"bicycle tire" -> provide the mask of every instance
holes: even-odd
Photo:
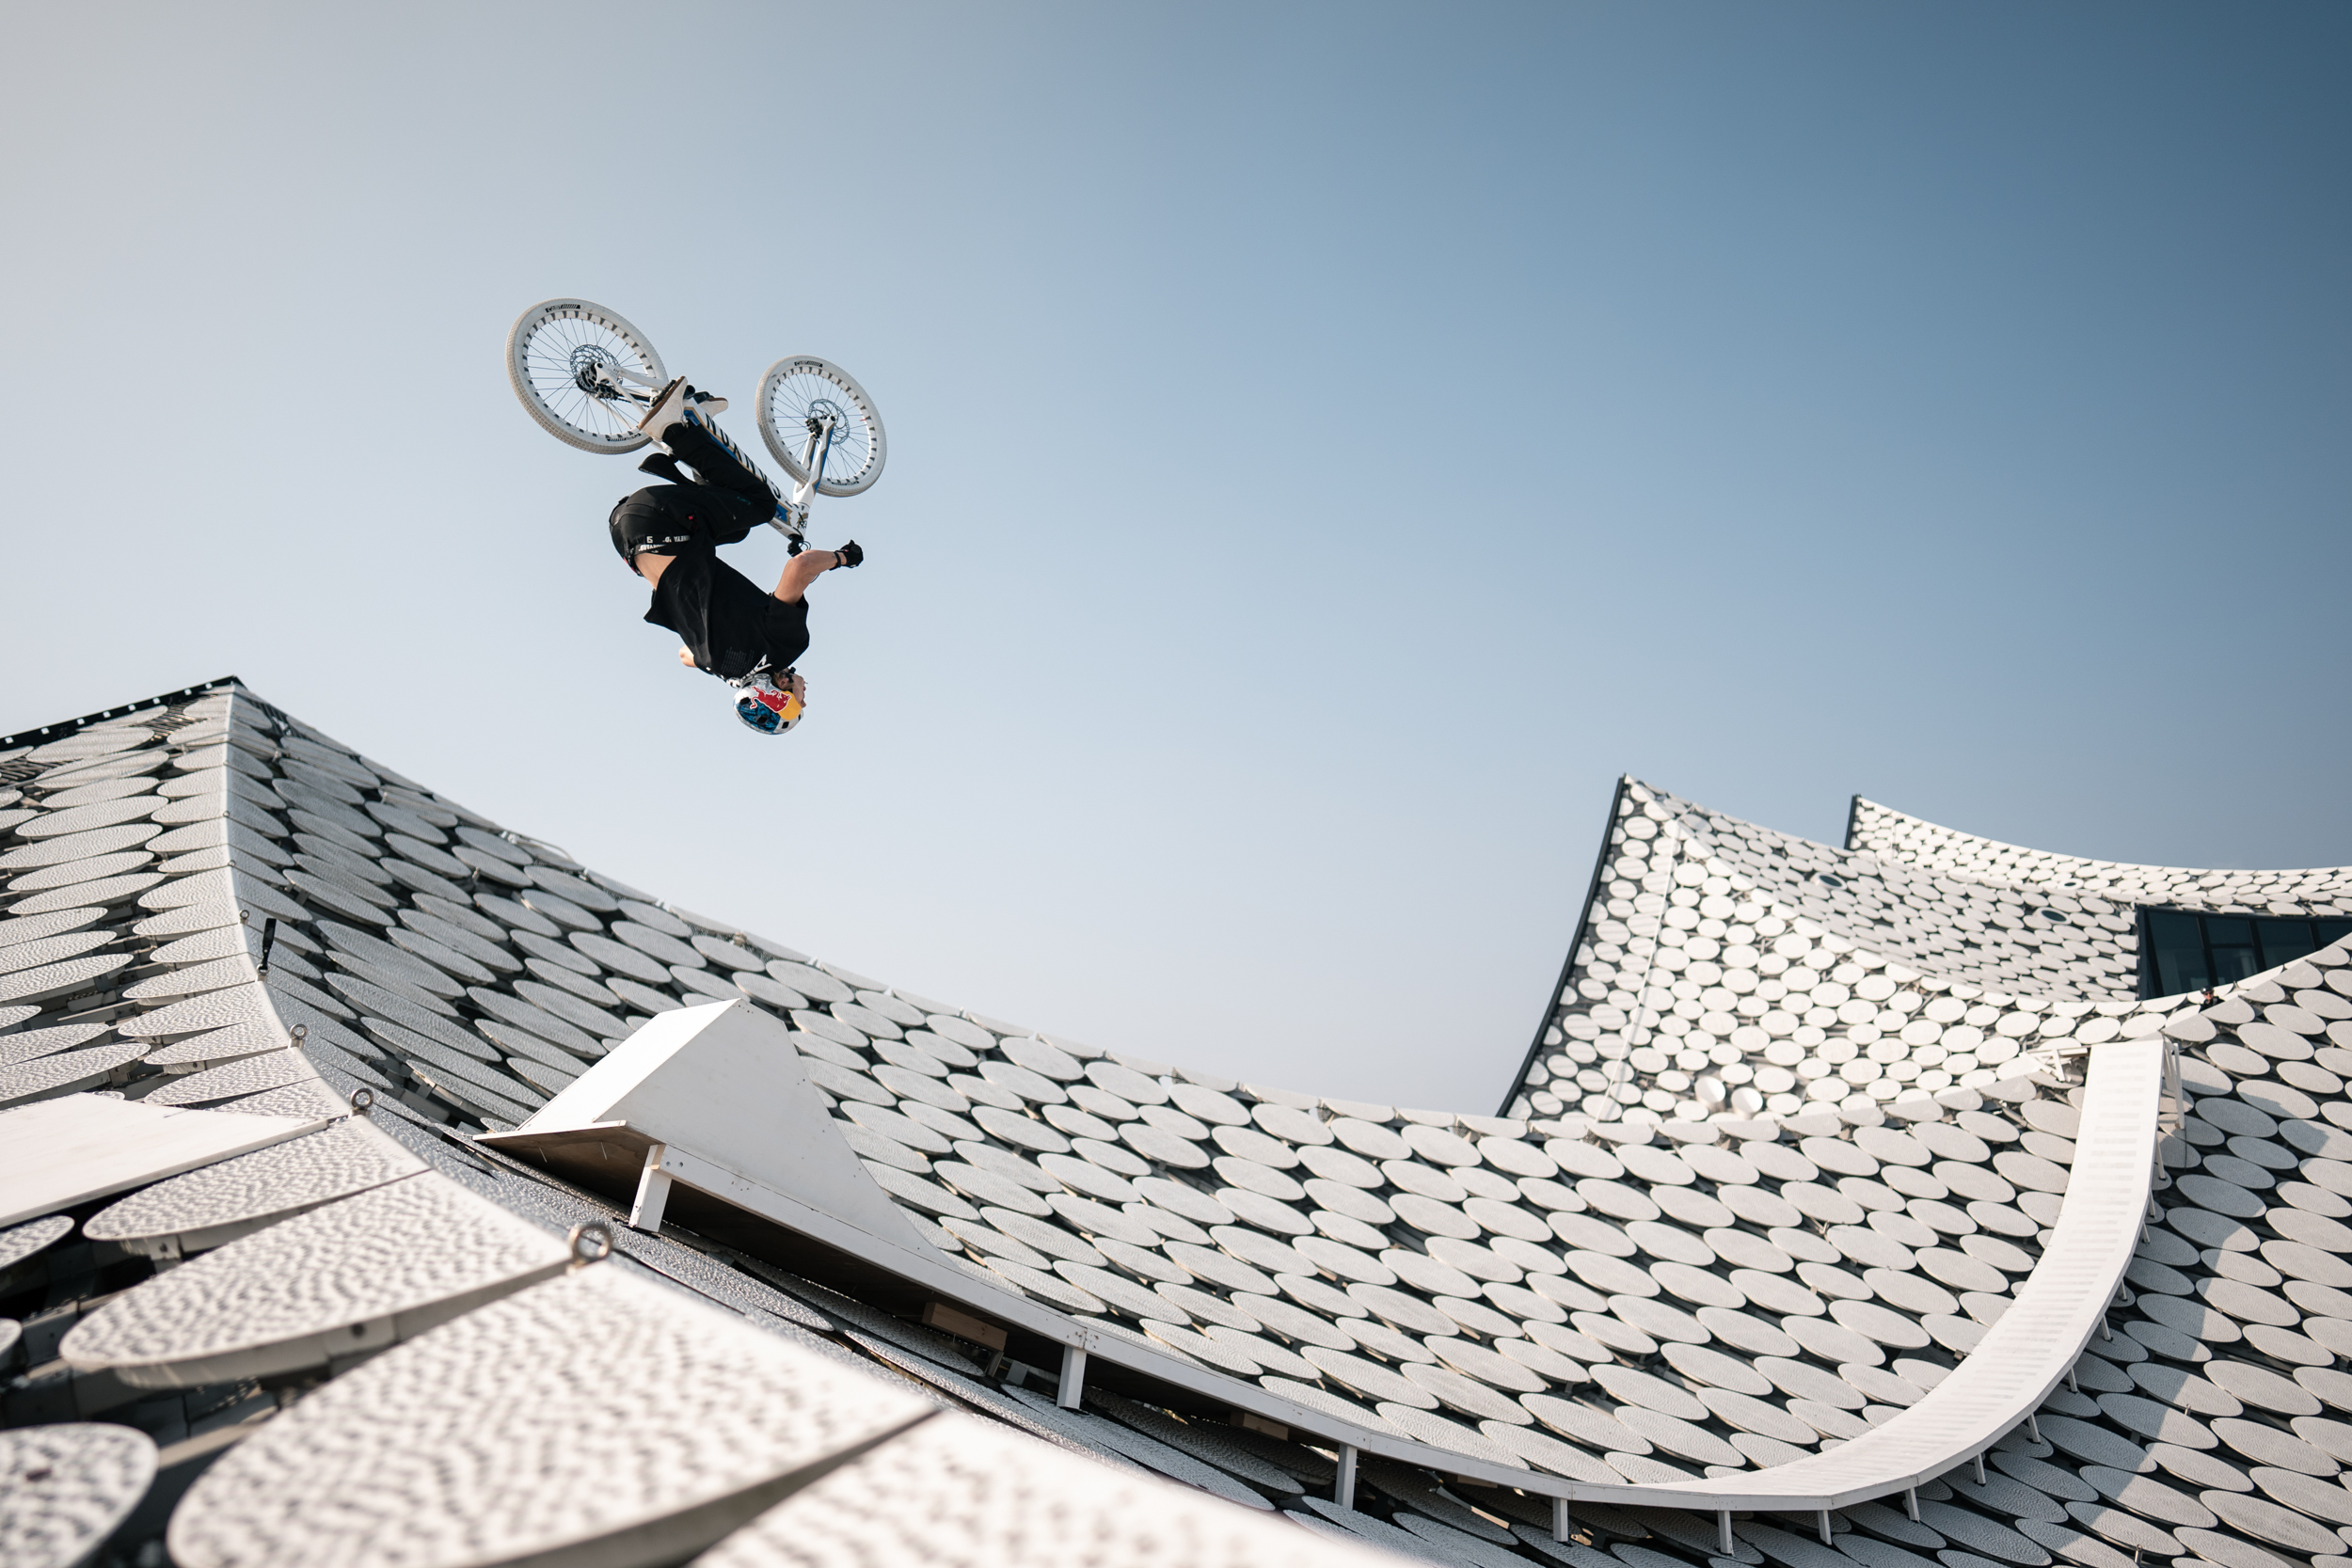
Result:
[[[878,479],[886,460],[886,436],[879,413],[860,384],[840,368],[814,356],[790,356],[772,364],[761,378],[756,398],[757,424],[770,453],[797,483],[809,479],[800,450],[806,437],[805,421],[820,404],[830,404],[840,421],[816,493],[834,498],[861,494]]]
[[[634,428],[652,394],[613,397],[591,390],[585,372],[596,362],[616,364],[653,380],[657,388],[669,378],[659,355],[648,339],[623,317],[591,302],[570,297],[542,301],[523,312],[510,330],[505,347],[510,384],[535,423],[567,444],[582,451],[615,455],[644,448],[650,438]]]

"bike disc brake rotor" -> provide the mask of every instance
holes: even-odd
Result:
[[[600,343],[582,343],[573,349],[569,356],[573,383],[582,393],[601,401],[609,401],[620,395],[620,385],[616,378],[605,372],[619,362],[616,356]]]

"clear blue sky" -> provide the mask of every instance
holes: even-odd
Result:
[[[16,417],[0,428],[9,563],[0,731],[228,673],[395,768],[622,878],[914,990],[1120,1050],[1340,1095],[1485,1110],[1515,1069],[1571,932],[1613,775],[1625,769],[1735,814],[1836,841],[1852,791],[1957,827],[2066,852],[2180,864],[2351,863],[2344,624],[2352,12],[2334,5],[1345,5],[16,7],[0,69],[0,277]],[[504,385],[501,335],[522,307],[554,293],[599,299],[648,329],[673,367],[744,401],[770,359],[813,351],[858,373],[889,422],[890,469],[866,497],[818,504],[818,538],[856,534],[869,563],[816,590],[809,722],[772,745],[739,732],[715,682],[679,670],[604,537],[604,513],[640,476],[541,435]],[[774,541],[735,551],[755,577],[781,565]]]

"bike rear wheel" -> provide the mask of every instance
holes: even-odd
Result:
[[[617,455],[644,447],[649,438],[635,428],[668,376],[659,355],[645,336],[617,313],[581,299],[557,298],[536,304],[518,317],[506,341],[510,383],[528,412],[540,426],[576,449]]]
[[[756,400],[758,426],[770,453],[795,482],[805,483],[810,477],[805,457],[822,417],[830,416],[834,423],[830,447],[818,443],[824,453],[816,490],[829,498],[855,495],[869,487],[881,474],[886,456],[886,436],[877,410],[861,386],[842,369],[814,356],[796,356],[778,360],[763,375]]]

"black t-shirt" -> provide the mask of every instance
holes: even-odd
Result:
[[[673,558],[655,589],[644,620],[677,633],[702,670],[728,679],[739,678],[763,665],[779,673],[790,666],[809,645],[806,601],[785,605],[716,559],[713,546],[737,543],[771,514],[772,505],[712,484],[662,484],[641,489],[616,504],[610,519],[612,544],[626,561],[648,549]]]
[[[675,632],[690,650],[699,669],[727,679],[739,679],[763,665],[779,673],[791,666],[809,645],[806,598],[787,604],[764,592],[716,557],[708,546],[697,543],[684,547],[662,572],[644,620]]]

